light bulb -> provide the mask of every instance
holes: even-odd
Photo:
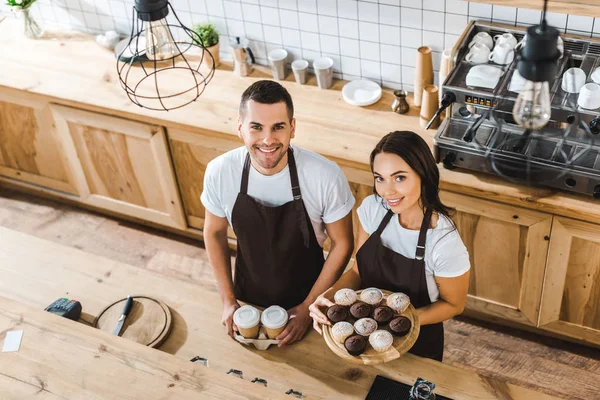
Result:
[[[167,60],[173,58],[178,52],[177,46],[175,44],[168,27],[165,18],[159,20],[146,22],[146,29],[145,33],[146,37],[146,56],[151,60]]]
[[[535,82],[526,80],[515,103],[513,110],[513,116],[516,122],[521,126],[527,129],[537,130],[545,126],[549,121],[551,114],[551,110],[549,90],[549,86],[548,82]]]

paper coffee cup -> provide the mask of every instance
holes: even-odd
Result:
[[[259,332],[260,312],[254,307],[250,305],[244,305],[236,310],[233,317],[234,322],[238,328],[239,332],[244,338],[249,339],[253,339],[258,337]]]
[[[266,332],[269,339],[275,339],[284,329],[288,321],[288,315],[286,310],[281,307],[277,306],[271,306],[264,310],[261,317],[261,322],[264,327]]]

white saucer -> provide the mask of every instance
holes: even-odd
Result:
[[[342,90],[343,97],[346,102],[352,105],[359,106],[369,106],[379,101],[382,95],[382,89],[377,83],[367,80],[357,80],[346,83]]]

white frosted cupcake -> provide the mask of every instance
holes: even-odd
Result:
[[[367,288],[362,291],[360,295],[360,300],[368,304],[373,305],[378,305],[381,301],[383,299],[383,295],[382,291],[376,288]]]
[[[351,289],[345,288],[337,291],[334,296],[334,302],[339,305],[345,306],[349,306],[355,303],[357,298],[356,292]]]
[[[377,322],[371,318],[361,318],[354,323],[354,328],[357,333],[362,336],[368,336],[377,330],[378,326]]]
[[[333,325],[331,329],[331,333],[334,339],[338,342],[343,344],[348,337],[354,334],[354,326],[350,323],[345,321],[341,321]]]
[[[398,313],[404,313],[408,307],[410,303],[410,299],[406,294],[402,293],[393,293],[387,297],[387,306],[388,306]]]
[[[384,352],[388,350],[392,346],[393,342],[393,337],[391,333],[385,330],[377,330],[369,336],[369,342],[375,351],[379,352]]]

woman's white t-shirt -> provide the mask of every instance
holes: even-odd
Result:
[[[437,226],[432,229],[428,229],[425,247],[425,256],[426,278],[429,295],[431,302],[439,300],[439,290],[435,281],[434,276],[449,278],[461,276],[470,269],[470,262],[468,252],[457,231],[453,229],[451,222],[446,216],[439,215]],[[384,230],[381,236],[382,244],[386,247],[408,258],[415,258],[416,248],[419,234],[419,230],[410,230],[401,226],[397,215],[394,215]],[[370,235],[375,232],[388,210],[384,205],[382,198],[372,195],[364,199],[357,211],[360,222],[364,231]]]

